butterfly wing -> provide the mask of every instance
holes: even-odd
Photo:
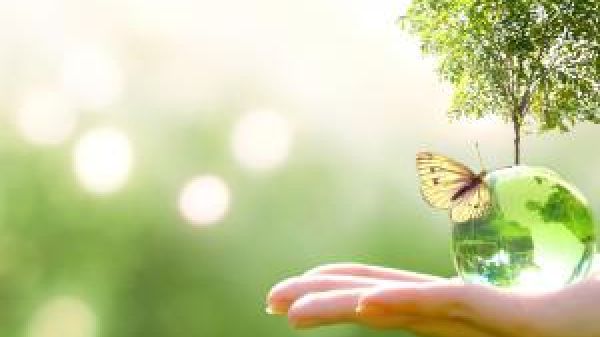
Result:
[[[427,202],[433,207],[441,209],[449,209],[457,202],[451,199],[459,190],[471,182],[475,177],[472,171],[464,165],[453,160],[447,157],[429,152],[419,152],[416,158],[418,172],[421,184],[421,192],[424,199]]]
[[[476,186],[457,199],[451,207],[450,214],[451,220],[456,223],[460,223],[485,216],[491,207],[491,194],[487,185],[482,181]]]

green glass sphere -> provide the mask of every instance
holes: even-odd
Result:
[[[482,218],[461,223],[455,224],[453,228],[453,247],[456,267],[459,274],[466,282],[486,284],[517,289],[532,289],[539,290],[556,289],[585,277],[591,265],[595,250],[595,237],[594,221],[589,207],[585,199],[577,189],[552,171],[544,168],[521,166],[515,166],[494,171],[486,175],[484,179],[490,189],[492,196],[492,204],[490,212]]]

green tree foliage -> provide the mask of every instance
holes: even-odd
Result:
[[[514,125],[515,139],[515,163],[519,164],[521,132],[526,121],[539,131],[560,129],[565,132],[577,122],[582,121],[600,122],[600,0],[414,0],[402,22],[403,26],[421,39],[423,53],[439,56],[439,74],[452,83],[455,89],[450,117],[464,116],[478,118],[490,114],[498,115]]]

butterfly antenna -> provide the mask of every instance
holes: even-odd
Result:
[[[484,171],[485,171],[485,166],[484,166],[480,151],[478,142],[475,142],[475,146],[477,154],[480,164],[481,170]]]

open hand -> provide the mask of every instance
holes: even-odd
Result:
[[[510,291],[489,286],[465,284],[458,279],[448,279],[405,271],[357,264],[333,264],[315,268],[302,275],[287,279],[274,286],[267,297],[267,305],[270,313],[288,316],[290,324],[297,328],[307,328],[340,323],[355,323],[377,328],[404,329],[424,336],[457,337],[600,337],[600,275],[592,275],[587,279],[557,291],[538,293],[529,293]]]

